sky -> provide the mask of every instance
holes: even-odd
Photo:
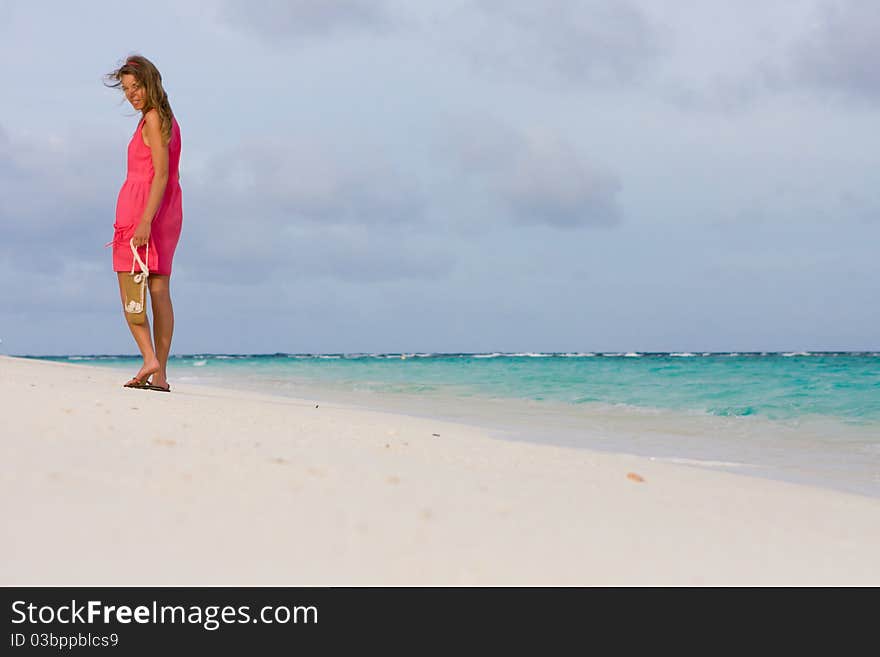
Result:
[[[134,53],[157,64],[182,134],[183,229],[170,280],[176,323],[172,353],[533,352],[879,350],[880,110],[880,2],[847,0],[541,0],[394,1],[370,0],[63,2],[0,0],[0,354],[137,354],[124,320],[110,254],[116,198],[125,176],[126,148],[140,117],[102,78]]]

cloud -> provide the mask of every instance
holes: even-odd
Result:
[[[15,285],[7,285],[4,289],[4,311],[23,312],[35,312],[44,319],[50,316],[100,312],[118,308],[114,303],[119,300],[118,293],[114,294],[117,283],[109,268],[109,259],[103,262],[78,260],[59,255],[50,265],[44,263],[39,268],[25,269],[18,263],[0,257],[0,277],[6,281],[15,281]],[[108,294],[98,294],[98,289]]]
[[[287,141],[246,139],[200,164],[190,162],[181,173],[184,209],[184,227],[176,261],[193,279],[261,282],[281,272],[307,278],[334,278],[347,281],[390,280],[440,275],[451,268],[455,260],[439,247],[429,258],[421,257],[432,245],[424,230],[424,197],[415,180],[376,153],[334,154],[332,145],[308,139],[293,139]],[[104,135],[40,135],[12,134],[0,124],[0,222],[4,227],[4,238],[0,243],[0,258],[20,275],[47,271],[90,272],[94,262],[110,273],[110,250],[103,245],[112,238],[116,196],[124,175],[124,151]]]
[[[443,277],[455,267],[456,259],[443,242],[430,234],[420,235],[401,233],[394,230],[375,230],[368,226],[331,226],[321,230],[309,230],[290,233],[288,238],[290,259],[288,271],[300,277],[326,278],[361,284],[406,279],[432,280]]]
[[[876,100],[880,99],[880,69],[877,65],[877,44],[880,40],[880,7],[877,3],[854,0],[846,0],[832,4],[828,3],[823,5],[815,25],[793,49],[792,74],[794,81],[827,90],[840,92],[850,96]]]
[[[239,0],[226,0],[219,8],[218,20],[225,25],[269,39],[279,41],[308,37],[321,37],[344,31],[355,32],[383,32],[391,26],[392,20],[389,12],[380,0],[275,0],[256,3]]]
[[[376,152],[337,154],[329,143],[294,137],[284,141],[245,140],[228,150],[216,153],[181,179],[184,191],[185,237],[197,262],[210,263],[214,271],[237,272],[229,276],[245,275],[257,282],[281,271],[307,277],[335,277],[346,280],[419,277],[435,268],[417,260],[395,257],[384,258],[381,240],[388,237],[392,254],[402,242],[419,238],[424,228],[426,198],[414,179]]]
[[[452,141],[456,149],[462,176],[475,184],[477,196],[492,196],[499,207],[500,212],[515,224],[536,224],[565,229],[587,226],[612,226],[622,219],[617,199],[622,185],[614,174],[585,160],[572,145],[551,131],[536,129],[526,132],[519,132],[488,120],[476,119],[458,123]]]
[[[281,288],[294,288],[306,282],[328,280],[360,284],[364,283],[430,279],[444,276],[455,267],[456,259],[445,242],[430,233],[421,234],[396,230],[392,227],[373,227],[362,225],[301,225],[294,222],[268,221],[256,214],[227,217],[218,222],[208,212],[186,218],[177,258],[181,271],[194,279],[222,283],[256,284],[268,282]]]
[[[623,1],[610,3],[597,0],[549,0],[539,3],[523,0],[482,0],[476,3],[476,15],[472,20],[473,27],[460,28],[469,34],[464,45],[478,69],[542,82],[615,83],[636,80],[644,74],[661,51],[659,32],[643,12],[631,3]]]
[[[868,193],[851,189],[845,189],[838,194],[838,208],[841,215],[863,224],[880,223],[880,197],[873,189]]]
[[[118,148],[110,144],[103,134],[44,134],[10,133],[0,125],[0,221],[4,226],[4,238],[0,244],[0,253],[26,271],[45,269],[50,260],[89,258],[100,252],[105,242],[112,238],[116,192],[120,183]]]
[[[300,221],[315,221],[325,223],[395,223],[417,219],[421,212],[420,194],[414,181],[376,154],[356,154],[352,157],[332,153],[332,144],[294,138],[287,141],[250,140],[216,156],[197,180],[198,185],[208,184],[224,197],[224,203],[247,203],[251,207],[260,206],[266,216],[282,216]]]

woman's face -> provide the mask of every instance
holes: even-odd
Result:
[[[133,74],[122,74],[121,79],[122,87],[127,99],[135,110],[142,110],[144,102],[144,90]]]

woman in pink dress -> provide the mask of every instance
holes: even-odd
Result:
[[[123,277],[132,270],[131,239],[149,270],[148,285],[153,317],[153,333],[151,338],[149,318],[141,325],[127,323],[143,358],[143,366],[125,386],[168,392],[167,369],[174,324],[174,318],[169,286],[173,258],[182,227],[182,202],[178,174],[181,146],[180,130],[163,87],[160,73],[150,61],[138,54],[127,58],[124,64],[107,76],[113,88],[120,88],[133,108],[141,113],[141,119],[128,146],[127,177],[120,190],[117,202],[113,242],[113,268],[119,279],[121,296]]]

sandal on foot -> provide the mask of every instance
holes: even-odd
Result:
[[[137,377],[134,377],[128,382],[122,385],[124,386],[122,387],[143,389],[148,388],[150,384],[145,380],[138,379]]]
[[[150,390],[165,392],[170,392],[170,385],[166,384],[166,386],[164,387],[148,383],[143,387]]]

